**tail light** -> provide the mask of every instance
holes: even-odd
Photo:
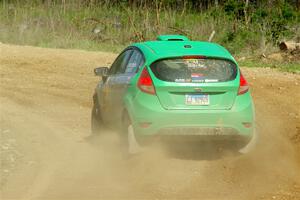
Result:
[[[138,88],[142,91],[149,94],[154,95],[156,94],[152,79],[151,78],[149,73],[146,67],[144,67],[143,71],[142,71],[138,81]]]
[[[238,95],[241,95],[245,93],[249,90],[249,86],[246,80],[242,74],[240,70],[240,85],[238,91]]]

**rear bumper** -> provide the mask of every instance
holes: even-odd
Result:
[[[229,110],[167,110],[162,107],[157,97],[155,96],[142,93],[138,93],[135,98],[125,101],[126,107],[131,118],[135,132],[139,136],[185,136],[189,135],[200,136],[209,136],[206,138],[224,138],[223,135],[227,138],[238,138],[247,141],[251,140],[255,126],[254,121],[254,110],[252,100],[248,91],[245,95],[237,96],[233,107]],[[243,123],[251,124],[251,126],[246,127]]]

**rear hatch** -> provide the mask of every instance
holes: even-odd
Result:
[[[239,85],[239,81],[236,79],[237,73],[237,66],[232,61],[216,58],[207,58],[199,56],[184,56],[186,57],[175,58],[171,58],[155,61],[150,67],[153,74],[154,75],[153,80],[156,92],[157,95],[162,106],[166,109],[213,109],[218,110],[231,108],[236,98]]]

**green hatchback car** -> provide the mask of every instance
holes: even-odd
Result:
[[[129,154],[139,151],[141,145],[153,138],[190,138],[206,141],[226,141],[233,144],[238,144],[241,152],[249,152],[256,140],[254,117],[254,107],[247,82],[243,76],[236,61],[225,48],[215,43],[198,41],[190,41],[187,37],[180,35],[163,35],[158,37],[156,41],[149,41],[133,44],[126,48],[116,59],[110,67],[99,67],[94,70],[95,74],[102,77],[101,81],[97,84],[93,98],[94,105],[92,110],[91,127],[93,135],[99,133],[104,125],[113,128],[121,128],[120,134],[123,142],[128,148]]]

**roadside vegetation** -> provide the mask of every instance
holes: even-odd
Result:
[[[243,67],[252,67],[271,68],[275,68],[281,70],[279,71],[295,73],[300,73],[300,64],[299,60],[297,61],[278,62],[277,60],[273,61],[270,61],[258,59],[247,59],[249,60],[244,60],[239,62],[239,65]]]
[[[0,42],[24,45],[58,48],[74,48],[90,50],[100,50],[117,52],[130,43],[153,39],[160,34],[183,34],[194,40],[207,40],[215,32],[212,41],[223,45],[238,58],[243,57],[259,58],[277,51],[279,42],[289,40],[300,42],[300,0],[258,0],[254,1],[244,0],[208,0],[204,1],[186,0],[158,0],[154,1],[146,0],[142,1],[132,0],[114,0],[110,1],[98,0],[0,0]],[[300,71],[300,63],[298,58],[290,60],[282,60],[283,64],[291,67],[282,67],[294,72]],[[248,58],[244,65],[256,66],[256,61],[252,63]],[[276,67],[266,59],[258,61]]]

